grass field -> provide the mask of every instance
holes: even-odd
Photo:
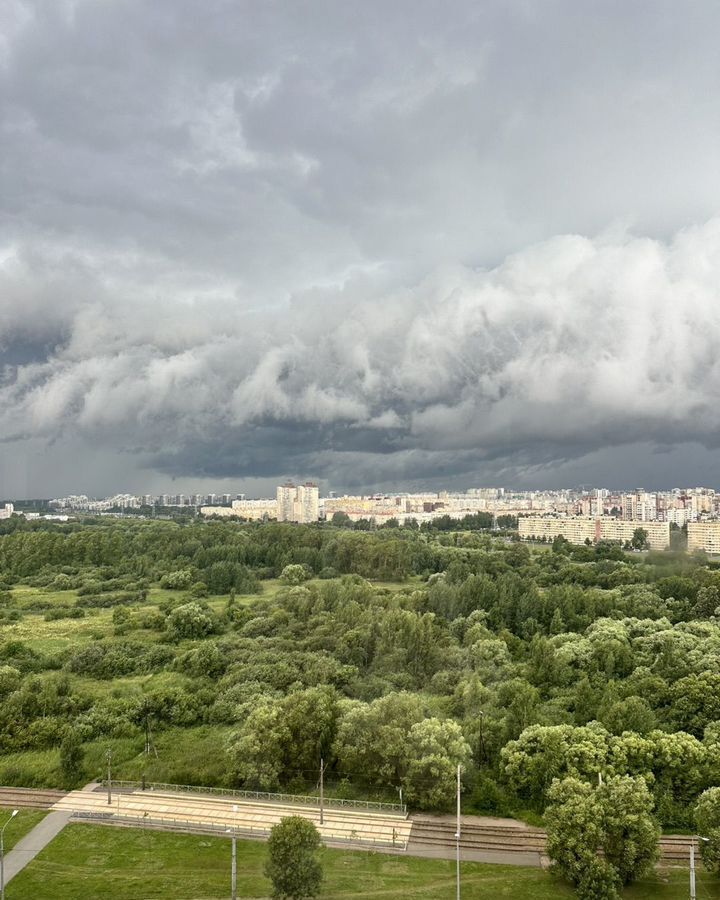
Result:
[[[8,900],[90,900],[105,897],[121,900],[171,897],[176,900],[212,900],[229,897],[230,845],[225,839],[85,825],[70,825],[13,882]],[[455,896],[455,865],[453,861],[431,860],[370,853],[324,850],[323,857],[326,877],[322,897],[343,900],[375,898],[386,900],[452,900]],[[502,898],[509,900],[549,900],[575,896],[571,889],[555,877],[538,869],[463,863],[463,900]],[[263,843],[238,842],[238,896],[245,898],[269,898],[270,886],[262,871],[267,849]],[[687,871],[679,870],[647,880],[624,893],[628,900],[679,900],[688,896]],[[698,873],[698,897],[720,900],[720,880]]]
[[[9,851],[28,832],[43,819],[46,814],[44,811],[23,809],[20,809],[17,816],[12,819],[5,829],[3,841],[5,852]],[[4,826],[6,821],[10,818],[12,811],[12,807],[0,807],[0,827]]]

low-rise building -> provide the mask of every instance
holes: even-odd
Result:
[[[251,521],[261,521],[278,518],[278,507],[276,499],[256,499],[252,500],[233,500],[231,506],[202,506],[200,511],[203,516],[236,517]]]

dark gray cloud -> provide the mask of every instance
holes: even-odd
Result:
[[[0,455],[8,494],[24,479],[31,494],[78,489],[84,472],[98,490],[118,489],[117,476],[151,485],[236,480],[261,485],[286,475],[321,477],[334,487],[469,483],[489,478],[529,483],[604,473],[611,459],[618,484],[632,478],[634,448],[694,447],[708,468],[720,436],[718,348],[720,344],[720,125],[715,100],[720,64],[713,42],[720,20],[716,4],[515,2],[298,3],[62,0],[10,0],[0,15]],[[676,451],[649,457],[647,478],[677,470],[677,482],[690,480]],[[31,476],[17,476],[17,456],[32,458]]]

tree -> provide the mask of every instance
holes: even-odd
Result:
[[[608,733],[596,723],[582,727],[575,727],[568,725],[547,726],[533,725],[525,729],[517,740],[509,742],[501,752],[505,776],[510,785],[522,795],[540,804],[552,780],[568,775],[589,778],[606,767],[608,748]]]
[[[167,574],[160,579],[160,588],[167,589],[183,590],[188,588],[193,582],[193,572],[188,569],[174,571]]]
[[[196,639],[205,637],[217,630],[218,623],[212,611],[196,602],[192,602],[175,608],[169,615],[167,621],[168,632],[173,639],[178,640],[185,638]]]
[[[0,665],[0,697],[4,696],[14,691],[19,687],[21,679],[21,672],[16,668],[9,665]]]
[[[284,567],[281,573],[280,578],[283,582],[289,585],[299,585],[308,579],[309,575],[308,571],[304,565],[298,564],[289,564]]]
[[[648,549],[648,531],[641,527],[639,527],[634,530],[630,543],[632,548],[636,550],[644,550]]]
[[[366,778],[370,782],[398,785],[405,774],[407,766],[407,741],[411,728],[426,717],[422,700],[418,695],[402,692],[391,693],[368,704],[356,704],[349,708],[341,719],[334,747],[341,769],[350,774]]]
[[[637,696],[630,696],[610,704],[607,709],[603,711],[600,717],[603,724],[613,734],[620,735],[624,732],[629,731],[645,734],[651,731],[656,725],[656,716],[652,709],[645,699]]]
[[[231,744],[229,750],[233,758],[236,777],[248,787],[263,790],[273,790],[277,787],[284,768],[284,755],[290,744],[291,736],[286,724],[283,707],[278,701],[265,700],[252,711],[245,721],[239,733]]]
[[[457,766],[466,768],[471,756],[470,748],[463,736],[460,726],[455,722],[428,718],[412,726],[407,741],[408,760],[406,773],[403,782],[408,800],[415,803],[421,808],[432,808],[439,809],[451,807],[454,800]]]
[[[265,874],[272,881],[273,887],[272,897],[281,900],[300,900],[315,897],[319,894],[323,877],[322,866],[317,857],[317,852],[321,844],[319,832],[312,822],[300,816],[285,817],[272,828],[268,842],[268,856],[265,867]]]
[[[75,729],[68,729],[60,746],[60,768],[64,783],[68,788],[72,788],[79,780],[84,771],[83,766],[84,755],[80,737]]]
[[[694,816],[698,833],[709,840],[700,842],[703,862],[707,869],[720,875],[720,787],[712,787],[702,793],[694,809]]]
[[[652,815],[653,801],[644,778],[613,775],[597,788],[588,783],[572,777],[554,781],[548,793],[548,804],[545,815],[548,837],[547,849],[549,857],[560,871],[576,888],[579,897],[589,900],[617,898],[619,885],[628,884],[646,872],[657,860],[660,829]]]
[[[717,586],[713,585],[708,585],[699,589],[697,595],[693,611],[693,618],[708,618],[716,614],[716,610],[720,610],[720,592]]]

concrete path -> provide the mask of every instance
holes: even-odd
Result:
[[[8,883],[21,871],[58,835],[71,819],[73,811],[52,811],[36,826],[27,834],[5,855],[4,864],[4,882]],[[93,791],[98,784],[94,782],[85,786],[84,791]]]

